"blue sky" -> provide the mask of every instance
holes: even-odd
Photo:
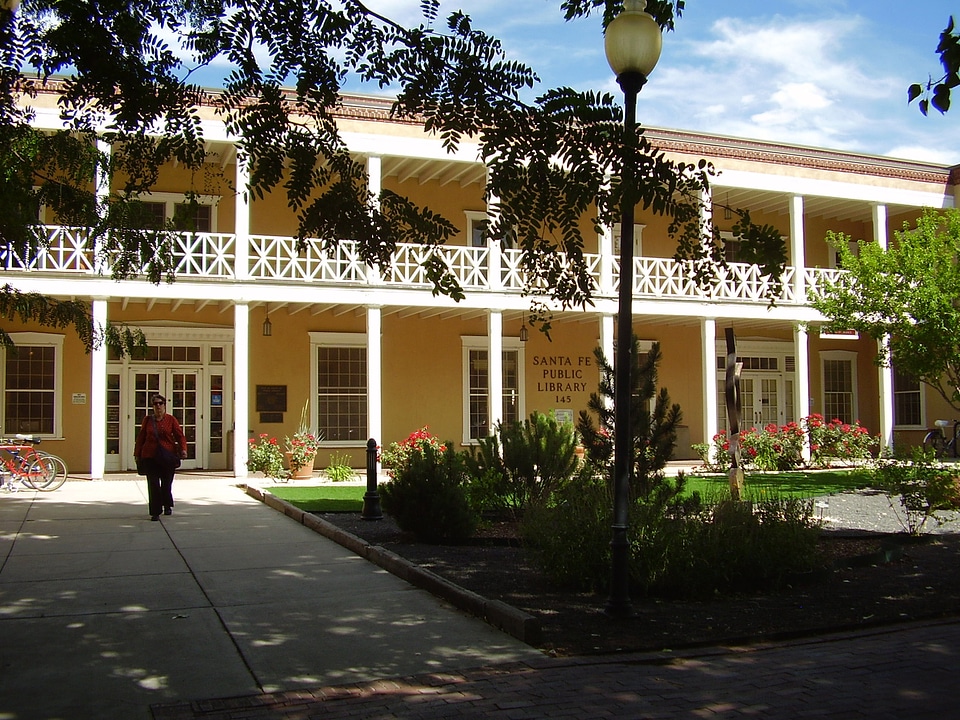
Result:
[[[690,0],[675,32],[665,34],[662,58],[639,97],[638,118],[644,124],[950,164],[960,163],[960,96],[954,99],[955,110],[942,117],[936,110],[926,119],[906,100],[906,86],[940,74],[939,58],[933,51],[951,13],[960,21],[960,8],[942,0],[921,0],[911,3],[889,0]],[[461,8],[474,19],[474,25],[500,38],[509,56],[530,65],[542,78],[542,89],[561,85],[620,93],[604,58],[599,18],[565,23],[559,10],[560,0],[442,0],[441,16]],[[419,0],[369,0],[368,5],[401,22],[419,22]]]

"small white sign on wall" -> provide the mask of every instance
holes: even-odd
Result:
[[[87,401],[87,397],[86,393],[72,393],[72,404],[77,405],[85,405]]]

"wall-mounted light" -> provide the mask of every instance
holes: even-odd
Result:
[[[528,342],[529,335],[525,320],[526,317],[524,312],[523,318],[522,325],[519,332],[519,340],[522,342]]]
[[[726,203],[724,209],[724,220],[728,220],[732,219],[732,211],[729,205],[729,193],[727,193],[726,198]]]
[[[269,315],[267,315],[263,323],[262,328],[262,335],[266,337],[272,336],[272,324],[270,320]]]

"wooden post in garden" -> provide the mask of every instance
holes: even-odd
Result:
[[[731,459],[731,467],[729,473],[729,482],[732,499],[739,502],[743,497],[744,481],[743,470],[741,464],[740,441],[740,428],[742,408],[740,390],[740,376],[743,364],[737,362],[736,344],[733,328],[726,328],[726,350],[725,400],[729,427],[729,451]]]

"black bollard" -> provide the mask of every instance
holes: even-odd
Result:
[[[367,489],[364,495],[361,516],[365,520],[381,520],[383,515],[380,503],[380,497],[377,488],[377,443],[374,438],[370,438],[367,444],[366,461]]]

